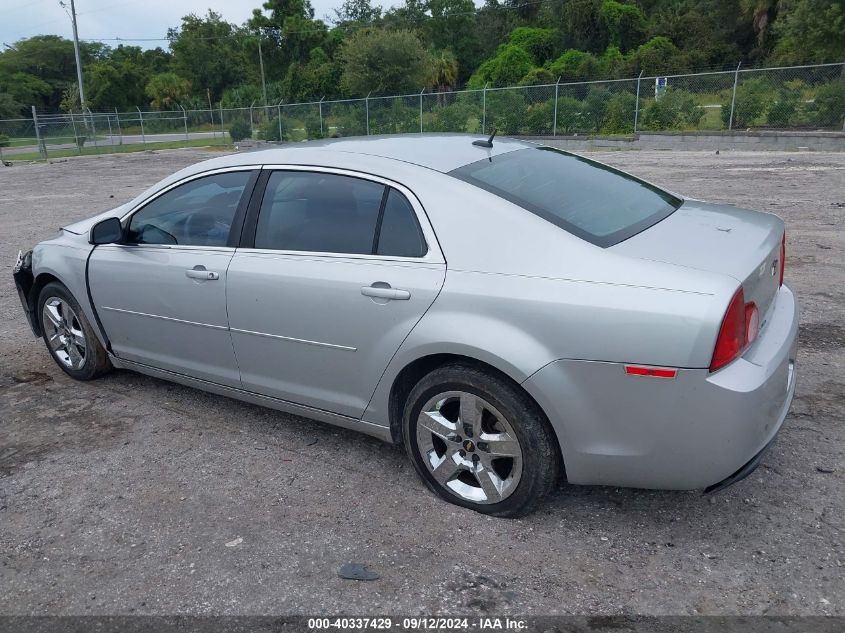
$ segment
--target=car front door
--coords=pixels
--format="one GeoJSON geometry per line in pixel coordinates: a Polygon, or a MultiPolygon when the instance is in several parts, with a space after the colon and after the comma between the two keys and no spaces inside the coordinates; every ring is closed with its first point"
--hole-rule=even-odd
{"type": "Polygon", "coordinates": [[[125,219],[125,237],[121,243],[95,247],[89,262],[89,282],[93,301],[114,353],[119,358],[234,387],[242,386],[232,347],[226,310],[226,274],[240,230],[248,196],[258,173],[247,167],[194,178],[165,190],[125,219]]]}
{"type": "Polygon", "coordinates": [[[361,417],[384,370],[401,343],[436,298],[445,278],[445,263],[423,209],[410,191],[387,181],[336,170],[281,168],[264,171],[264,196],[253,200],[244,229],[244,241],[233,257],[228,274],[228,310],[232,339],[245,389],[311,407],[357,418],[361,417]]]}

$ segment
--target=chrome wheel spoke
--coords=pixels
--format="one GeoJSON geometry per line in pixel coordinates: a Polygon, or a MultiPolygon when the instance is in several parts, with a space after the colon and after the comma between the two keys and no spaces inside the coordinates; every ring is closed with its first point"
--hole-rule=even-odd
{"type": "Polygon", "coordinates": [[[49,301],[44,307],[44,315],[55,329],[61,328],[63,324],[63,319],[60,310],[61,302],[58,301],[52,304],[49,301]]]}
{"type": "Polygon", "coordinates": [[[79,350],[75,344],[71,343],[67,345],[67,351],[69,358],[70,363],[73,368],[77,368],[82,365],[83,358],[79,350]]]}
{"type": "Polygon", "coordinates": [[[84,333],[80,329],[72,328],[69,330],[72,338],[72,342],[83,350],[85,349],[87,345],[84,333]]]}
{"type": "Polygon", "coordinates": [[[518,442],[508,434],[504,433],[499,434],[482,434],[479,443],[479,451],[483,454],[485,453],[493,457],[516,457],[522,454],[518,442]]]}
{"type": "Polygon", "coordinates": [[[476,478],[480,485],[488,502],[496,502],[502,500],[502,493],[503,483],[493,470],[487,468],[483,468],[476,472],[476,478]]]}
{"type": "Polygon", "coordinates": [[[64,345],[63,337],[59,332],[54,332],[48,339],[49,347],[55,351],[61,349],[64,345]]]}
{"type": "Polygon", "coordinates": [[[460,410],[459,419],[465,435],[474,438],[478,438],[481,434],[481,424],[483,411],[482,402],[478,397],[473,394],[467,393],[462,393],[460,397],[460,410]]]}
{"type": "Polygon", "coordinates": [[[454,459],[454,453],[447,452],[447,453],[442,459],[432,470],[432,474],[437,481],[442,485],[444,485],[454,477],[461,469],[454,459]]]}
{"type": "Polygon", "coordinates": [[[447,440],[456,433],[457,425],[449,421],[438,411],[425,411],[420,414],[418,421],[418,425],[433,434],[442,439],[447,440]]]}

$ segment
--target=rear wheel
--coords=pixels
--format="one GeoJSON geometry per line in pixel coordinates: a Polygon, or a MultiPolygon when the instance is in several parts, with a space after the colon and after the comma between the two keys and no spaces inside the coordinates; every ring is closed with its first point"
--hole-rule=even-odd
{"type": "Polygon", "coordinates": [[[487,514],[503,517],[517,517],[531,512],[557,481],[560,471],[560,459],[555,437],[545,416],[528,396],[508,380],[470,365],[457,364],[442,367],[425,376],[413,389],[406,403],[403,420],[405,446],[418,472],[428,487],[447,501],[487,514]]]}
{"type": "Polygon", "coordinates": [[[91,380],[112,368],[106,351],[100,343],[78,303],[66,288],[58,282],[51,282],[41,290],[38,304],[42,333],[47,348],[57,365],[70,376],[78,380],[91,380]]]}

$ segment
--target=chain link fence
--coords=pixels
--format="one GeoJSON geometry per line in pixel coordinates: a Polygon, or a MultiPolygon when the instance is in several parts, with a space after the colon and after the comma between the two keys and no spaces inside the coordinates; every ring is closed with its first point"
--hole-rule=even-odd
{"type": "Polygon", "coordinates": [[[34,158],[89,153],[128,151],[146,148],[226,145],[246,139],[293,142],[324,137],[434,132],[492,133],[533,136],[594,135],[624,135],[652,131],[715,131],[761,129],[784,130],[824,130],[845,132],[845,63],[726,71],[585,82],[566,82],[544,85],[399,95],[304,103],[198,110],[145,111],[50,114],[33,113],[31,118],[0,120],[0,150],[5,158],[34,158]]]}

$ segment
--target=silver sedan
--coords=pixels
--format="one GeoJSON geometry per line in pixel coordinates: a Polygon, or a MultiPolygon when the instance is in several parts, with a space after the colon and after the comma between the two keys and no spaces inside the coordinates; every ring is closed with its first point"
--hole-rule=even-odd
{"type": "Polygon", "coordinates": [[[185,168],[118,208],[66,227],[19,258],[14,275],[28,321],[60,367],[74,379],[90,380],[117,366],[360,431],[403,445],[427,487],[448,501],[494,516],[525,515],[564,475],[570,483],[713,491],[739,480],[755,468],[784,421],[794,393],[798,303],[784,283],[785,224],[776,216],[688,199],[586,158],[521,141],[452,135],[415,135],[326,141],[221,157],[185,168]]]}

